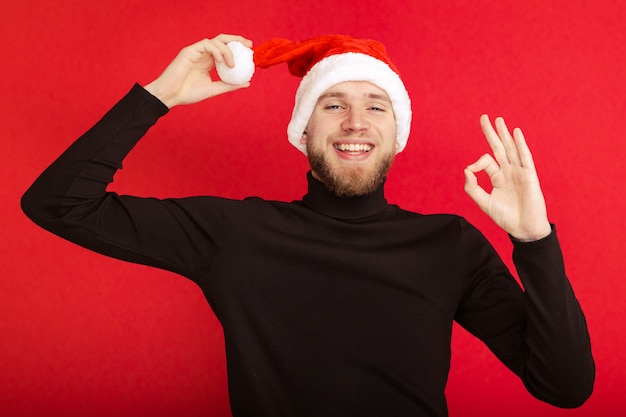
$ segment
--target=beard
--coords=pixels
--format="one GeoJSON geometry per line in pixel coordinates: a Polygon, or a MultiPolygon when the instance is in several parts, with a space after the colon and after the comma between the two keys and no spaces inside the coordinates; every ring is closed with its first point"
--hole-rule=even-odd
{"type": "Polygon", "coordinates": [[[389,153],[382,158],[374,168],[368,167],[331,166],[325,158],[322,152],[318,152],[311,146],[309,146],[310,140],[307,144],[307,151],[309,163],[312,171],[320,182],[321,181],[329,190],[339,197],[354,197],[366,195],[374,192],[383,184],[395,157],[394,153],[389,153]]]}

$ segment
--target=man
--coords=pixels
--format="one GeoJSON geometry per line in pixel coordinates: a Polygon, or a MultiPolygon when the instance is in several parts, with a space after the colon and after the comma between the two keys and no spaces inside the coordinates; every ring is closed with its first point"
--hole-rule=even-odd
{"type": "Polygon", "coordinates": [[[234,416],[447,416],[444,392],[449,367],[451,329],[454,320],[479,337],[537,398],[560,407],[579,407],[591,394],[595,373],[584,316],[567,280],[554,228],[550,224],[531,155],[519,128],[510,134],[502,118],[495,119],[495,130],[485,115],[480,123],[495,156],[485,155],[465,169],[466,191],[489,216],[513,238],[514,261],[525,288],[523,292],[481,233],[460,217],[448,215],[424,216],[386,203],[383,185],[393,158],[407,143],[411,115],[409,95],[380,43],[341,36],[326,36],[299,42],[271,40],[255,48],[255,63],[262,68],[286,61],[292,73],[302,77],[288,131],[288,140],[309,157],[308,191],[301,201],[287,203],[251,198],[241,201],[210,197],[159,200],[107,194],[106,187],[124,157],[151,126],[173,106],[189,104],[244,87],[211,80],[209,72],[218,61],[233,67],[233,56],[226,44],[235,40],[250,48],[252,42],[240,36],[222,35],[185,47],[157,80],[143,88],[138,85],[42,174],[21,200],[25,212],[41,226],[69,240],[109,256],[171,270],[197,282],[224,328],[232,411],[234,416]],[[493,190],[489,194],[477,185],[475,173],[484,170],[492,180],[493,190]]]}

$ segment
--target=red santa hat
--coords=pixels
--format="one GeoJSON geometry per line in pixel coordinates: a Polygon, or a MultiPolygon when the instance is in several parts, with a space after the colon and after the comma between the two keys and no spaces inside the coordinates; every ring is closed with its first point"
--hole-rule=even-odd
{"type": "Polygon", "coordinates": [[[302,78],[296,93],[295,103],[291,120],[288,126],[288,140],[306,155],[306,144],[299,143],[318,99],[324,91],[336,84],[347,81],[368,81],[384,90],[390,98],[394,112],[397,128],[396,137],[399,153],[405,148],[409,136],[411,120],[411,109],[410,98],[395,66],[390,60],[383,44],[375,40],[359,39],[343,35],[327,35],[295,42],[289,40],[276,38],[265,42],[254,48],[254,62],[257,67],[264,68],[286,62],[291,74],[302,78]]]}

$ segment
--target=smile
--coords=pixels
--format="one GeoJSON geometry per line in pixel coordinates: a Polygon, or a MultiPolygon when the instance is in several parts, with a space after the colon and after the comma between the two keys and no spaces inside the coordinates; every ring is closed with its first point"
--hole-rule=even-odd
{"type": "Polygon", "coordinates": [[[342,152],[349,153],[353,153],[368,152],[372,150],[373,149],[373,145],[367,144],[335,144],[334,147],[338,150],[342,152]]]}

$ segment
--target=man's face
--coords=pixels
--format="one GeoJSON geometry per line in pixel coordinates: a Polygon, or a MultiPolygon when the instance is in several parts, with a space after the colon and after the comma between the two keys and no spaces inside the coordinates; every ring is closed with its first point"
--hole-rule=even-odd
{"type": "Polygon", "coordinates": [[[385,91],[368,82],[362,81],[349,81],[337,84],[325,91],[320,97],[310,118],[301,142],[306,144],[309,161],[313,176],[322,182],[337,195],[348,197],[368,194],[376,190],[383,182],[397,152],[396,133],[396,124],[391,102],[385,91]]]}

